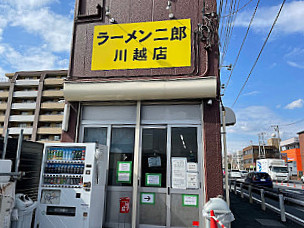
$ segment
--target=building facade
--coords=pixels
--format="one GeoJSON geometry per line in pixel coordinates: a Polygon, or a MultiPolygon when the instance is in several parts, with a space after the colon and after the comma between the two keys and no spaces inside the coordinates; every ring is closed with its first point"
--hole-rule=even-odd
{"type": "Polygon", "coordinates": [[[281,139],[272,137],[273,138],[268,139],[267,141],[267,145],[272,146],[273,146],[278,149],[281,141],[281,139]]]}
{"type": "Polygon", "coordinates": [[[105,227],[116,227],[124,223],[129,227],[191,227],[194,222],[203,227],[202,208],[206,201],[223,193],[221,158],[221,146],[219,98],[219,75],[218,61],[216,0],[200,1],[155,1],[151,0],[135,1],[118,1],[76,0],[73,37],[69,72],[64,87],[64,97],[70,107],[69,124],[62,136],[62,142],[97,142],[108,146],[108,182],[106,188],[106,202],[104,218],[105,227]],[[116,180],[117,164],[123,161],[132,162],[132,179],[123,185],[116,180]],[[119,212],[119,200],[124,197],[130,197],[130,212],[122,218],[119,212]],[[155,194],[155,205],[145,205],[140,197],[144,193],[155,194]],[[185,204],[184,197],[190,197],[193,205],[185,204]],[[158,180],[151,186],[151,177],[158,180]]]}
{"type": "Polygon", "coordinates": [[[299,138],[300,151],[301,161],[303,161],[302,164],[302,170],[304,170],[304,131],[301,131],[297,133],[299,138]]]}
{"type": "Polygon", "coordinates": [[[29,72],[19,72],[6,74],[7,82],[0,83],[0,103],[0,128],[1,133],[3,137],[7,131],[10,136],[17,137],[23,128],[24,139],[33,141],[48,142],[61,141],[62,124],[64,108],[63,87],[63,82],[67,75],[67,71],[31,71],[29,72]]]}
{"type": "Polygon", "coordinates": [[[302,165],[302,161],[301,157],[300,150],[299,138],[295,137],[282,141],[280,143],[282,159],[285,159],[286,163],[288,164],[291,175],[299,176],[300,175],[301,176],[303,172],[302,165]]]}
{"type": "MultiPolygon", "coordinates": [[[[256,168],[256,160],[259,159],[259,149],[260,151],[261,147],[255,145],[251,145],[243,149],[243,157],[244,169],[249,170],[255,170],[256,168]]],[[[272,146],[264,146],[265,150],[265,158],[280,158],[280,154],[279,151],[276,147],[272,146]]]]}

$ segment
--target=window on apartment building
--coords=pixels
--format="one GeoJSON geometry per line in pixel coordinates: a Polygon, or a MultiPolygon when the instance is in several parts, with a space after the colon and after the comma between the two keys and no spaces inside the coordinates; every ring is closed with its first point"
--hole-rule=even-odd
{"type": "Polygon", "coordinates": [[[60,135],[54,135],[54,141],[59,141],[60,139],[60,135]]]}

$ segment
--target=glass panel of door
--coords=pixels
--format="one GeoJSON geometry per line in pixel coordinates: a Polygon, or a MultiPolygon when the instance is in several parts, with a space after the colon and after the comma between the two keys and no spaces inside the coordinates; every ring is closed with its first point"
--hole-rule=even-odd
{"type": "Polygon", "coordinates": [[[108,174],[106,198],[105,227],[122,227],[126,228],[131,226],[132,205],[132,191],[133,175],[134,147],[135,127],[125,126],[120,127],[118,126],[110,126],[106,127],[83,127],[83,142],[95,142],[109,146],[109,155],[108,168],[103,167],[103,171],[108,170],[108,174]],[[121,213],[121,203],[119,199],[129,197],[130,209],[128,213],[121,213]],[[119,166],[123,167],[123,169],[120,173],[119,166]]]}
{"type": "Polygon", "coordinates": [[[133,170],[134,153],[134,149],[135,127],[112,127],[111,131],[110,148],[109,162],[108,181],[107,193],[106,198],[106,227],[124,227],[126,228],[131,226],[132,204],[131,206],[132,198],[133,170]],[[125,213],[122,211],[121,200],[124,200],[127,196],[130,204],[129,208],[130,208],[128,213],[125,213]]]}
{"type": "Polygon", "coordinates": [[[199,200],[200,190],[199,179],[200,165],[198,161],[198,127],[191,127],[169,126],[155,127],[147,126],[142,128],[140,166],[139,207],[138,223],[140,227],[192,227],[192,223],[199,220],[199,200]],[[183,167],[179,170],[172,169],[176,162],[183,161],[183,167]],[[183,185],[174,185],[174,181],[179,184],[178,175],[183,175],[184,181],[183,185]],[[187,180],[188,176],[193,178],[192,182],[187,180]],[[190,164],[192,171],[187,169],[190,164]]]}

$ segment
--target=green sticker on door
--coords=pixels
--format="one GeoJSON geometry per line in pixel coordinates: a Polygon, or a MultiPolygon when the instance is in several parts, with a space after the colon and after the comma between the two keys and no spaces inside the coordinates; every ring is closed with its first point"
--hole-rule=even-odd
{"type": "Polygon", "coordinates": [[[198,195],[193,195],[183,194],[182,197],[182,206],[193,207],[198,207],[198,195]]]}
{"type": "Polygon", "coordinates": [[[154,205],[155,203],[155,193],[142,193],[144,192],[140,193],[140,203],[143,204],[147,204],[154,205]]]}
{"type": "Polygon", "coordinates": [[[117,183],[131,183],[132,171],[132,161],[127,161],[121,162],[123,161],[118,161],[117,164],[117,183]]]}
{"type": "Polygon", "coordinates": [[[157,186],[157,187],[159,186],[160,188],[161,184],[161,180],[162,174],[158,173],[146,173],[145,178],[146,178],[145,181],[145,186],[157,186]]]}

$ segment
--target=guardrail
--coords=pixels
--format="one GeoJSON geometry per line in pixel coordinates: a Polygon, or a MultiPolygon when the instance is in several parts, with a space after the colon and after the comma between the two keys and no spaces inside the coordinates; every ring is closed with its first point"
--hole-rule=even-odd
{"type": "Polygon", "coordinates": [[[303,226],[304,222],[304,220],[293,215],[285,211],[285,201],[287,201],[298,206],[304,206],[304,202],[290,197],[286,196],[286,193],[282,192],[279,188],[276,190],[269,188],[248,183],[236,180],[229,180],[229,191],[232,192],[232,184],[233,186],[233,191],[235,195],[240,194],[241,198],[244,198],[245,196],[249,199],[249,203],[253,203],[254,201],[260,204],[261,204],[261,209],[264,211],[268,208],[279,214],[280,214],[282,222],[286,222],[286,217],[295,222],[303,226]],[[268,203],[266,203],[265,199],[265,195],[270,196],[269,198],[275,198],[279,200],[279,208],[276,207],[268,203]],[[260,195],[260,199],[256,198],[252,195],[253,191],[259,193],[260,195]],[[248,189],[248,193],[244,193],[244,189],[248,189]],[[239,189],[236,188],[239,186],[239,189]]]}

